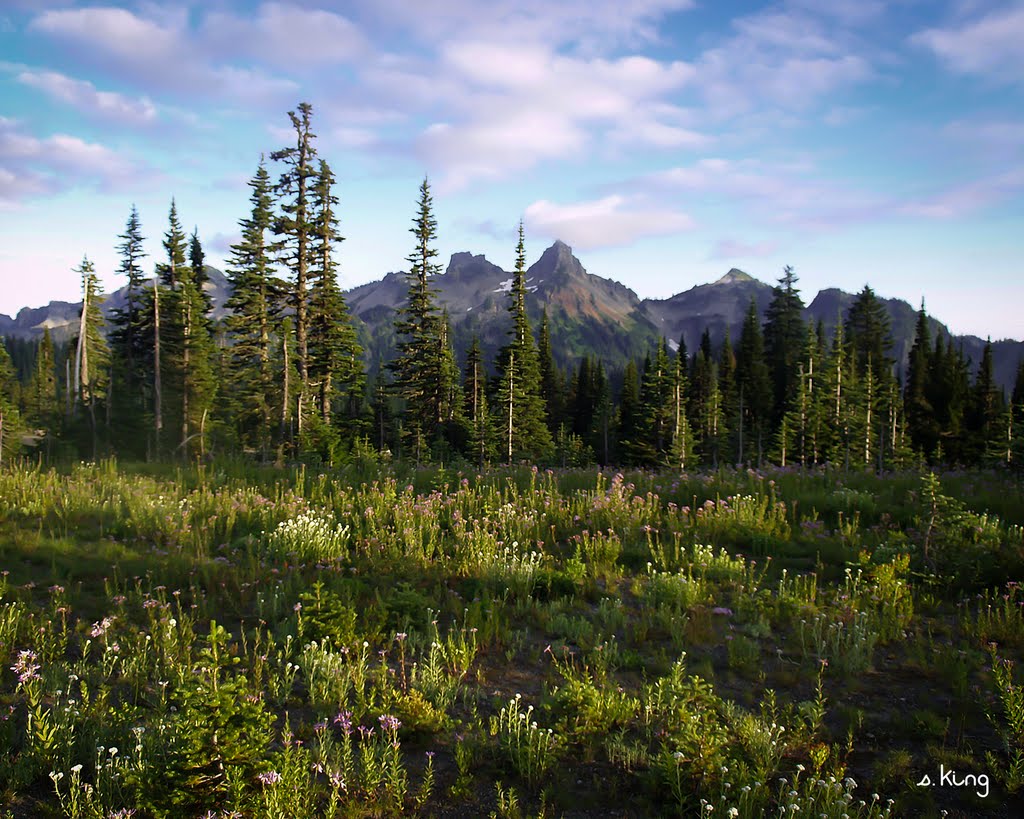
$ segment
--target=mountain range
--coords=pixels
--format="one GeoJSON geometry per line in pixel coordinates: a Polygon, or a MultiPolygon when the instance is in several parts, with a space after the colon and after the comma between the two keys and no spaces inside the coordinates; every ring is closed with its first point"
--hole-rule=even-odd
{"type": "MultiPolygon", "coordinates": [[[[751,298],[763,315],[772,297],[772,287],[733,267],[715,282],[694,286],[666,299],[642,299],[624,284],[588,273],[567,244],[556,240],[527,271],[528,311],[536,332],[543,309],[547,310],[554,353],[561,367],[571,365],[587,354],[599,356],[610,371],[620,370],[629,358],[643,357],[664,335],[675,350],[681,337],[692,354],[707,327],[714,344],[719,344],[728,332],[735,343],[751,298]]],[[[513,275],[479,255],[463,252],[453,254],[445,272],[432,278],[439,304],[448,312],[456,354],[463,357],[474,335],[479,337],[486,358],[490,361],[507,338],[511,322],[507,307],[513,275]]],[[[408,288],[404,273],[390,272],[381,279],[347,290],[346,298],[365,350],[368,367],[372,373],[393,356],[396,341],[393,325],[395,314],[405,300],[408,288]]],[[[80,304],[56,301],[43,307],[22,309],[14,318],[0,314],[0,336],[36,339],[48,326],[56,343],[69,340],[76,333],[80,304]]],[[[914,339],[917,309],[904,300],[880,298],[890,317],[894,344],[892,352],[902,372],[914,339]]],[[[856,297],[836,288],[821,290],[805,308],[806,319],[822,323],[830,335],[856,297]]],[[[992,343],[997,382],[1010,389],[1024,351],[1024,341],[1002,340],[992,343]]],[[[215,318],[223,316],[230,285],[221,271],[207,266],[207,290],[212,297],[215,318]]],[[[975,336],[953,336],[975,367],[980,360],[985,341],[975,336]]],[[[108,314],[125,303],[124,287],[108,296],[102,310],[108,314]]],[[[931,318],[931,333],[951,334],[947,326],[931,318]]]]}

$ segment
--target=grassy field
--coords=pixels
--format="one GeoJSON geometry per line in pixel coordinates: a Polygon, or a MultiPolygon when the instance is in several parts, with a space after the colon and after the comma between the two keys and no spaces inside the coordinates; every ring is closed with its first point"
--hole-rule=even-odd
{"type": "Polygon", "coordinates": [[[264,470],[230,464],[193,470],[103,463],[56,469],[9,466],[0,475],[0,814],[9,817],[629,816],[755,817],[1024,816],[1024,678],[1017,667],[1024,643],[1024,490],[1018,480],[985,473],[869,475],[827,471],[726,471],[703,475],[500,469],[483,474],[362,464],[331,473],[264,470]]]}

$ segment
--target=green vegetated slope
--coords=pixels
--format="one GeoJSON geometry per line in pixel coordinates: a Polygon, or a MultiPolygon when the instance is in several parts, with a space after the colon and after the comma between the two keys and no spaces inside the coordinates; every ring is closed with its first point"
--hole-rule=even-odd
{"type": "Polygon", "coordinates": [[[509,469],[466,475],[438,468],[407,470],[366,461],[324,474],[226,465],[198,470],[82,464],[65,471],[11,465],[0,474],[0,745],[0,793],[7,816],[779,816],[1018,816],[1024,809],[1024,698],[1017,661],[1024,650],[1024,493],[1019,482],[997,474],[867,474],[826,471],[729,471],[700,475],[509,469]]]}

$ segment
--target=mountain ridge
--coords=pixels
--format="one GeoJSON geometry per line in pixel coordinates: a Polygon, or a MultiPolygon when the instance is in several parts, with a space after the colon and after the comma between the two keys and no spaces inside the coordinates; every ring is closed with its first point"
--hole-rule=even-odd
{"type": "MultiPolygon", "coordinates": [[[[539,328],[542,311],[547,310],[556,359],[563,368],[587,354],[600,356],[610,370],[620,370],[629,358],[640,358],[664,335],[675,350],[681,337],[692,354],[706,327],[716,345],[728,334],[735,343],[752,298],[763,318],[774,287],[733,266],[718,280],[692,286],[664,299],[641,298],[624,283],[588,273],[569,245],[556,239],[526,271],[528,311],[535,333],[539,328]]],[[[441,307],[447,311],[457,355],[463,356],[473,337],[477,336],[489,361],[506,341],[510,321],[506,302],[513,274],[488,260],[484,254],[461,251],[452,254],[444,271],[431,279],[441,307]]],[[[403,271],[386,273],[381,279],[353,287],[345,293],[371,372],[376,370],[393,355],[396,340],[393,328],[394,316],[409,291],[403,271]]],[[[74,337],[81,303],[54,301],[41,307],[24,307],[13,317],[0,314],[0,335],[26,339],[40,337],[47,326],[57,343],[74,337]]],[[[902,373],[913,342],[917,310],[903,299],[880,297],[892,321],[893,355],[902,373]]],[[[805,306],[805,318],[823,324],[829,336],[856,296],[834,287],[821,289],[805,306]]],[[[1007,388],[1012,385],[1018,361],[1024,354],[1024,342],[1011,339],[992,341],[997,382],[1007,388]]],[[[215,318],[223,317],[230,286],[222,272],[207,265],[207,290],[213,300],[215,318]]],[[[930,316],[930,330],[953,336],[976,367],[985,341],[974,335],[953,335],[946,324],[930,316]]],[[[124,304],[126,287],[108,295],[102,309],[107,316],[124,304]]]]}

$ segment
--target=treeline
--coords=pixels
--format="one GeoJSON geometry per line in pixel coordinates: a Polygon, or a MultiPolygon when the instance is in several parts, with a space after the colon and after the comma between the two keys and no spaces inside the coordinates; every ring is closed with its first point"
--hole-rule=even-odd
{"type": "Polygon", "coordinates": [[[378,454],[422,461],[593,463],[689,469],[727,464],[824,464],[885,470],[919,461],[1019,467],[1024,458],[1024,360],[1010,397],[995,383],[990,343],[976,369],[949,337],[932,337],[922,304],[905,383],[896,379],[888,314],[869,286],[862,290],[830,339],[821,325],[805,325],[796,275],[786,267],[763,321],[752,301],[738,339],[713,346],[707,330],[694,354],[666,340],[620,373],[609,373],[598,356],[586,357],[569,373],[555,365],[546,313],[535,336],[527,317],[524,238],[521,223],[508,307],[512,329],[494,362],[486,362],[476,339],[459,364],[447,317],[430,282],[439,271],[432,197],[427,179],[421,185],[411,232],[407,301],[396,316],[397,356],[372,378],[367,377],[357,333],[337,281],[339,222],[335,175],[316,150],[309,103],[289,114],[296,142],[269,155],[279,174],[274,182],[262,156],[251,182],[250,213],[240,221],[241,240],[232,247],[227,272],[231,290],[226,317],[215,320],[205,285],[204,253],[197,229],[187,237],[173,199],[153,282],[145,277],[142,226],[134,205],[118,245],[127,297],[105,328],[96,272],[87,257],[76,270],[82,280],[83,306],[74,343],[58,348],[47,330],[40,341],[0,344],[0,454],[9,459],[27,443],[67,456],[177,459],[244,453],[263,461],[314,457],[329,462],[378,454]]]}

